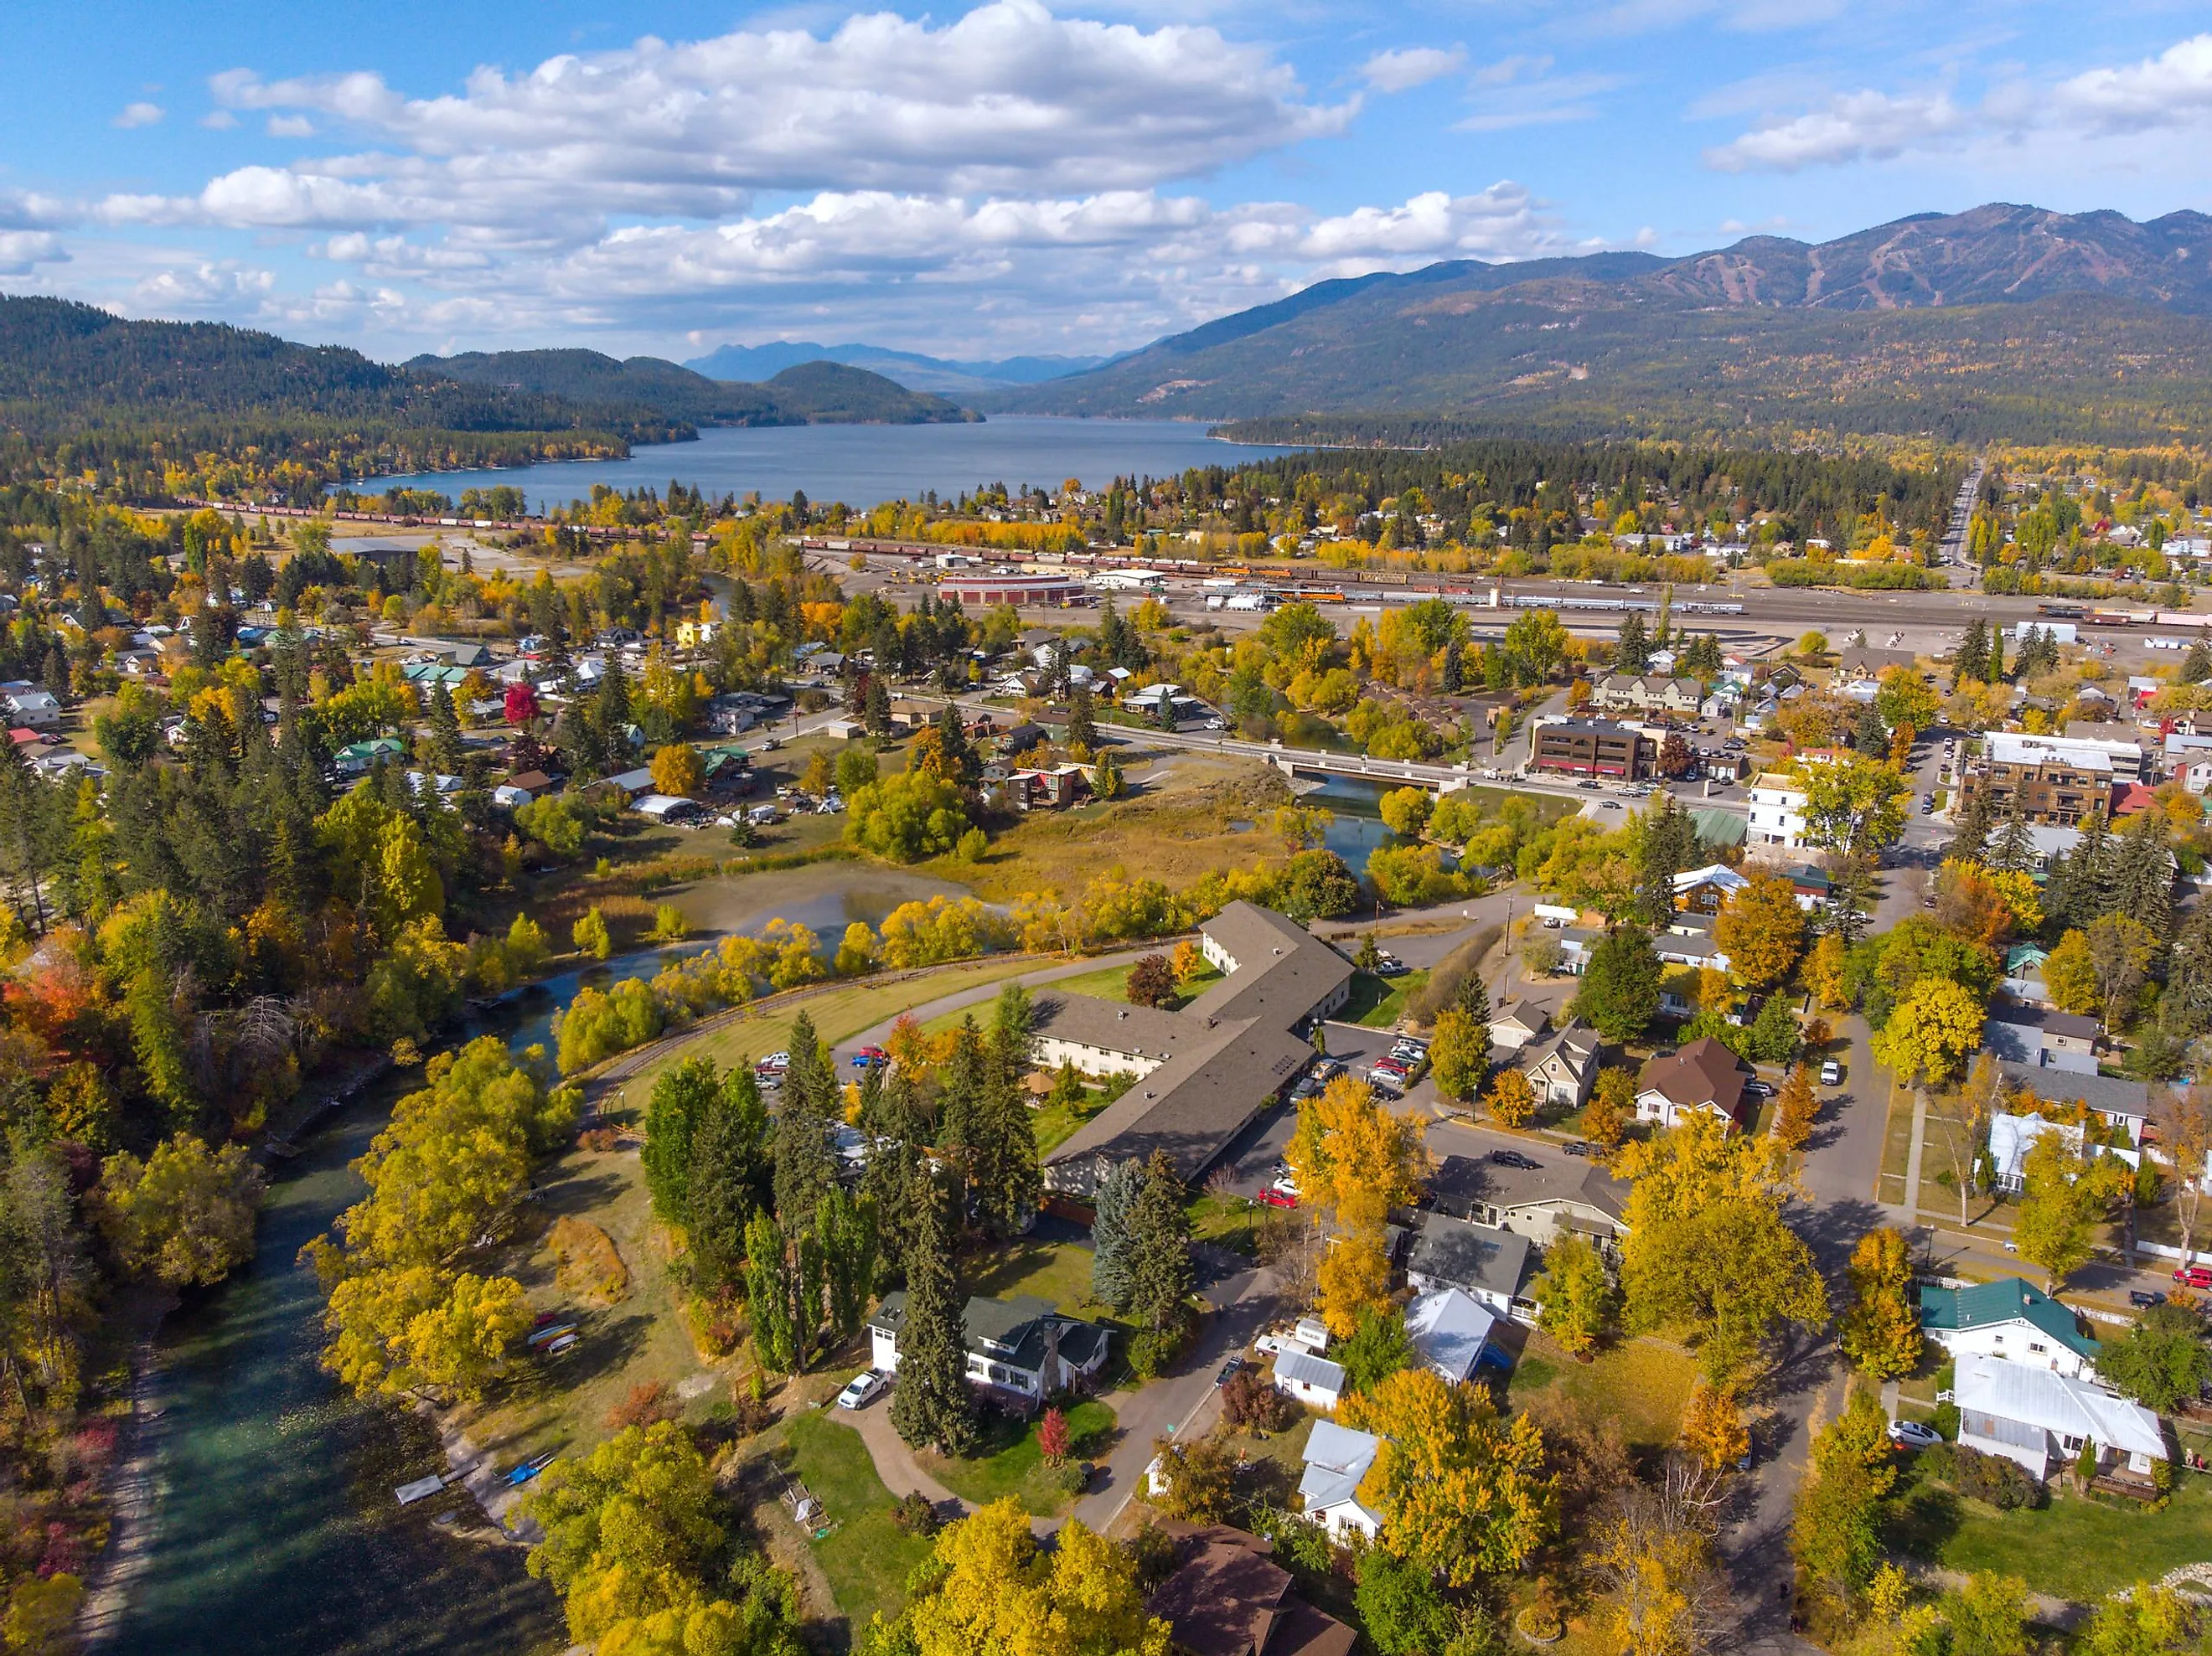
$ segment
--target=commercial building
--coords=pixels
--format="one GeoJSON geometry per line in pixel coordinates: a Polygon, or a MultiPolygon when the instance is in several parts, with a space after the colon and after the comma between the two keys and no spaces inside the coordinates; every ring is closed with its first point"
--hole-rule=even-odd
{"type": "Polygon", "coordinates": [[[1625,780],[1641,780],[1652,773],[1657,762],[1658,743],[1654,735],[1638,725],[1547,714],[1532,724],[1530,770],[1625,780]]]}
{"type": "Polygon", "coordinates": [[[946,572],[939,585],[940,596],[951,596],[964,606],[1059,607],[1084,602],[1089,594],[1080,577],[1046,574],[1030,575],[963,570],[946,572]]]}
{"type": "Polygon", "coordinates": [[[1987,796],[1994,816],[2008,816],[2016,798],[2027,821],[2071,828],[2090,816],[2110,817],[2116,786],[2140,779],[2143,755],[2134,743],[1995,733],[1985,738],[1983,755],[1967,769],[1961,786],[1968,798],[1987,796]]]}
{"type": "Polygon", "coordinates": [[[1796,779],[1780,773],[1763,773],[1753,778],[1748,791],[1747,848],[1771,847],[1784,850],[1802,850],[1807,846],[1805,814],[1809,795],[1796,779]]]}

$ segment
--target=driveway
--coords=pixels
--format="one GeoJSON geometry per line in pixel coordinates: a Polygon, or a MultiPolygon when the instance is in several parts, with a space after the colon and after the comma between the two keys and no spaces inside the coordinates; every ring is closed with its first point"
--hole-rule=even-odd
{"type": "Polygon", "coordinates": [[[1115,1447],[1094,1477],[1094,1489],[1079,1502],[1073,1515],[1095,1531],[1104,1532],[1132,1498],[1140,1495],[1145,1469],[1154,1455],[1154,1441],[1162,1435],[1193,1440],[1205,1435],[1219,1415],[1219,1394],[1213,1380],[1225,1358],[1242,1350],[1283,1314],[1271,1270],[1249,1267],[1219,1281],[1208,1293],[1219,1309],[1208,1318],[1176,1373],[1132,1392],[1119,1393],[1108,1400],[1116,1411],[1119,1434],[1115,1447]]]}

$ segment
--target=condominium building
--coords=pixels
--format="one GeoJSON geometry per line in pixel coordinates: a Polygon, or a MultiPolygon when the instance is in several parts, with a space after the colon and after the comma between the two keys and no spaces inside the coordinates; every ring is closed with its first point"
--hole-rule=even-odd
{"type": "Polygon", "coordinates": [[[1659,745],[1654,735],[1638,725],[1549,715],[1539,719],[1532,725],[1529,768],[1537,771],[1629,780],[1643,779],[1655,771],[1659,745]]]}
{"type": "Polygon", "coordinates": [[[1985,739],[1984,756],[1967,770],[1961,786],[1967,798],[1986,795],[1995,816],[2009,815],[2016,800],[2028,822],[2071,828],[2088,817],[2110,816],[2116,777],[2116,744],[2069,739],[1994,733],[1985,739]]]}

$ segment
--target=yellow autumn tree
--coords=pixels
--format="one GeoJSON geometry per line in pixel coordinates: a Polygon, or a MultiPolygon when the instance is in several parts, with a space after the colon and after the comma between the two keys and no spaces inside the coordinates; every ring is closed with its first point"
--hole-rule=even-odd
{"type": "Polygon", "coordinates": [[[1847,952],[1841,936],[1832,931],[1823,933],[1806,956],[1801,973],[1806,986],[1825,1010],[1837,1011],[1847,1010],[1851,1001],[1845,973],[1847,952]]]}
{"type": "Polygon", "coordinates": [[[1697,1458],[1708,1471],[1719,1472],[1738,1463],[1750,1450],[1750,1435],[1741,1415],[1735,1388],[1701,1381],[1693,1391],[1683,1414],[1680,1435],[1684,1448],[1697,1458]]]}
{"type": "Polygon", "coordinates": [[[664,794],[684,798],[696,797],[703,785],[703,766],[698,752],[685,743],[664,745],[653,754],[649,768],[654,790],[664,794]]]}
{"type": "Polygon", "coordinates": [[[1333,1336],[1347,1338],[1358,1329],[1364,1313],[1387,1307],[1390,1289],[1390,1268],[1382,1226],[1362,1224],[1333,1238],[1325,1251],[1317,1274],[1321,1313],[1333,1336]]]}
{"type": "Polygon", "coordinates": [[[1431,1171],[1420,1120],[1410,1113],[1400,1114],[1384,1106],[1364,1081],[1342,1074],[1331,1081],[1318,1096],[1301,1102],[1297,1130],[1286,1153],[1302,1200],[1342,1231],[1381,1223],[1390,1207],[1410,1204],[1431,1171]]]}
{"type": "Polygon", "coordinates": [[[1524,1071],[1509,1067],[1498,1071],[1486,1098],[1492,1115],[1503,1125],[1515,1129],[1524,1125],[1535,1113],[1537,1101],[1534,1089],[1524,1071]]]}
{"type": "Polygon", "coordinates": [[[1779,875],[1758,874],[1731,896],[1714,921],[1714,946],[1729,957],[1729,974],[1746,989],[1760,992],[1781,981],[1796,962],[1802,948],[1805,916],[1797,904],[1792,881],[1779,875]]]}
{"type": "Polygon", "coordinates": [[[908,1621],[917,1656],[975,1656],[983,1652],[1051,1653],[1053,1656],[1166,1656],[1170,1635],[1167,1623],[1146,1615],[1132,1555],[1074,1520],[1061,1529],[1051,1556],[1041,1556],[1023,1507],[1008,1496],[949,1526],[935,1543],[934,1563],[943,1574],[936,1586],[914,1603],[908,1621]]]}
{"type": "Polygon", "coordinates": [[[1510,1424],[1500,1420],[1486,1387],[1449,1384],[1425,1367],[1395,1373],[1367,1392],[1347,1398],[1339,1410],[1344,1422],[1381,1439],[1376,1459],[1358,1487],[1359,1500],[1382,1516],[1381,1544],[1394,1555],[1430,1570],[1454,1586],[1517,1569],[1552,1535],[1556,1521],[1556,1480],[1545,1472],[1543,1435],[1525,1413],[1510,1424]]]}
{"type": "Polygon", "coordinates": [[[1870,1378],[1881,1380],[1909,1374],[1918,1363],[1923,1345],[1920,1319],[1912,1289],[1912,1269],[1909,1241],[1902,1232],[1887,1226],[1869,1232],[1859,1239],[1846,1272],[1850,1301],[1839,1326],[1839,1343],[1845,1354],[1870,1378]]]}

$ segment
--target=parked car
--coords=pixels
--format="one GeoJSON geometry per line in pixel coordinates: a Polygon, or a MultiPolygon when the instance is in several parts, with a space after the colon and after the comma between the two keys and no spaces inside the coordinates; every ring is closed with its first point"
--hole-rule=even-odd
{"type": "Polygon", "coordinates": [[[836,1402],[837,1407],[848,1410],[860,1409],[882,1393],[889,1385],[888,1377],[872,1368],[854,1376],[838,1394],[836,1402]]]}
{"type": "Polygon", "coordinates": [[[1843,1072],[1840,1064],[1833,1059],[1823,1060],[1820,1072],[1820,1078],[1822,1084],[1831,1086],[1840,1084],[1843,1078],[1843,1072]]]}
{"type": "Polygon", "coordinates": [[[787,1069],[789,1062],[789,1053],[787,1050],[780,1050],[765,1055],[757,1060],[754,1066],[757,1071],[768,1072],[772,1071],[780,1072],[787,1069]]]}
{"type": "Polygon", "coordinates": [[[1275,1186],[1270,1186],[1260,1192],[1258,1198],[1263,1204],[1283,1209],[1295,1209],[1298,1204],[1297,1196],[1275,1186]]]}
{"type": "Polygon", "coordinates": [[[1745,1082],[1743,1090],[1746,1095],[1753,1099],[1763,1101],[1774,1095],[1775,1089],[1768,1083],[1756,1079],[1745,1082]]]}
{"type": "Polygon", "coordinates": [[[2130,1301],[2133,1307],[2148,1309],[2166,1302],[2167,1296],[2164,1292],[2136,1289],[2130,1289],[2130,1301]]]}
{"type": "Polygon", "coordinates": [[[1540,1168],[1541,1164],[1516,1150],[1507,1149],[1494,1149],[1489,1154],[1489,1160],[1496,1164],[1523,1170],[1534,1170],[1540,1168]]]}
{"type": "Polygon", "coordinates": [[[2192,1289],[2212,1289],[2212,1265],[2191,1265],[2175,1269],[2172,1279],[2192,1289]]]}
{"type": "Polygon", "coordinates": [[[1929,1427],[1919,1422],[1899,1419],[1891,1421],[1887,1431],[1893,1441],[1901,1447],[1916,1449],[1930,1447],[1942,1441],[1939,1434],[1929,1427]]]}
{"type": "Polygon", "coordinates": [[[854,1067],[865,1070],[890,1064],[890,1055],[880,1046],[871,1045],[860,1049],[854,1053],[851,1061],[854,1067]]]}
{"type": "Polygon", "coordinates": [[[1229,1357],[1218,1373],[1215,1382],[1216,1386],[1224,1386],[1246,1366],[1246,1360],[1240,1355],[1229,1357]]]}

